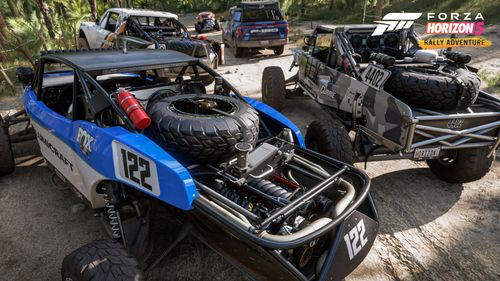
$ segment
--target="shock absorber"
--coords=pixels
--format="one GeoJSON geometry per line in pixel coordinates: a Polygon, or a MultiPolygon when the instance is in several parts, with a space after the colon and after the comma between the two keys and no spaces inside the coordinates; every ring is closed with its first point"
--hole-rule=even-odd
{"type": "Polygon", "coordinates": [[[114,192],[114,185],[111,184],[103,186],[102,190],[104,194],[104,200],[106,201],[106,205],[105,205],[108,221],[110,225],[112,237],[114,239],[120,239],[121,237],[124,242],[123,231],[119,212],[116,208],[113,196],[114,192]]]}

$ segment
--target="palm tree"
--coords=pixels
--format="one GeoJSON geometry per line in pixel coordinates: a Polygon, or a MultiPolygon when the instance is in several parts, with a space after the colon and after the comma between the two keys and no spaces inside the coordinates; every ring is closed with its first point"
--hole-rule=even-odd
{"type": "Polygon", "coordinates": [[[41,14],[49,35],[51,39],[55,40],[55,35],[51,16],[49,6],[43,1],[45,0],[36,0],[37,8],[38,6],[39,11],[41,14]]]}
{"type": "Polygon", "coordinates": [[[88,0],[90,8],[91,14],[93,21],[96,21],[98,19],[97,6],[96,0],[88,0]]]}
{"type": "Polygon", "coordinates": [[[380,20],[382,18],[382,14],[383,10],[384,0],[378,0],[376,1],[375,12],[375,18],[376,20],[380,20]]]}

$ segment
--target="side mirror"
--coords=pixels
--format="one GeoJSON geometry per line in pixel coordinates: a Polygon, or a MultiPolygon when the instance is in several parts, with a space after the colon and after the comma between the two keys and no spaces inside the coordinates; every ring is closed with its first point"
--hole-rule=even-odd
{"type": "Polygon", "coordinates": [[[17,68],[16,72],[16,76],[21,83],[26,87],[26,86],[31,85],[32,82],[34,77],[34,72],[32,68],[23,66],[24,67],[21,67],[17,68]]]}
{"type": "Polygon", "coordinates": [[[98,17],[95,21],[96,25],[99,25],[100,24],[100,20],[98,17]]]}
{"type": "Polygon", "coordinates": [[[304,43],[309,46],[313,44],[315,37],[311,35],[308,35],[304,37],[304,43]]]}

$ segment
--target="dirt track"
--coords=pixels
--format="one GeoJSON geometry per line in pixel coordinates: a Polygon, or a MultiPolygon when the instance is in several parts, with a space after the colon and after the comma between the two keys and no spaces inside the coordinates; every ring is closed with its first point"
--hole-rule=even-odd
{"type": "MultiPolygon", "coordinates": [[[[496,160],[492,171],[480,181],[462,185],[444,183],[433,176],[423,162],[397,161],[369,163],[366,171],[372,179],[372,192],[380,213],[381,221],[380,233],[368,257],[346,280],[500,280],[500,161],[496,160]]],[[[92,240],[105,237],[99,218],[95,218],[91,210],[83,206],[72,191],[60,188],[51,181],[51,175],[39,158],[27,159],[18,159],[18,168],[14,174],[0,179],[0,280],[60,280],[60,265],[64,256],[81,245],[92,240]]],[[[156,280],[241,280],[241,275],[218,256],[193,239],[188,239],[162,264],[162,268],[153,274],[156,280]]],[[[277,59],[268,51],[235,59],[230,49],[226,51],[227,65],[220,68],[220,72],[246,94],[259,99],[260,76],[265,66],[278,65],[287,70],[292,59],[289,50],[277,59]]],[[[299,125],[304,132],[309,120],[323,117],[317,105],[309,101],[290,101],[284,113],[299,125]]],[[[0,114],[4,115],[9,110],[18,106],[20,102],[5,98],[0,105],[0,114]]],[[[15,150],[31,149],[28,144],[15,150]]]]}

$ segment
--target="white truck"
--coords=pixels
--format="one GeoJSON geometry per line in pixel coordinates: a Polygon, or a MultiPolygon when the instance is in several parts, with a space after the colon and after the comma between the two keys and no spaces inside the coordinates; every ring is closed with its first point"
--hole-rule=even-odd
{"type": "MultiPolygon", "coordinates": [[[[115,8],[109,8],[100,19],[95,22],[85,22],[81,23],[79,31],[79,48],[87,49],[117,47],[122,49],[125,45],[128,49],[140,49],[144,48],[157,49],[172,49],[200,59],[205,63],[215,69],[223,62],[223,51],[224,45],[213,40],[209,40],[204,37],[191,37],[186,27],[178,20],[178,16],[172,13],[159,11],[137,9],[115,8]]],[[[205,84],[209,84],[213,82],[212,77],[201,72],[200,77],[205,84]]]]}

